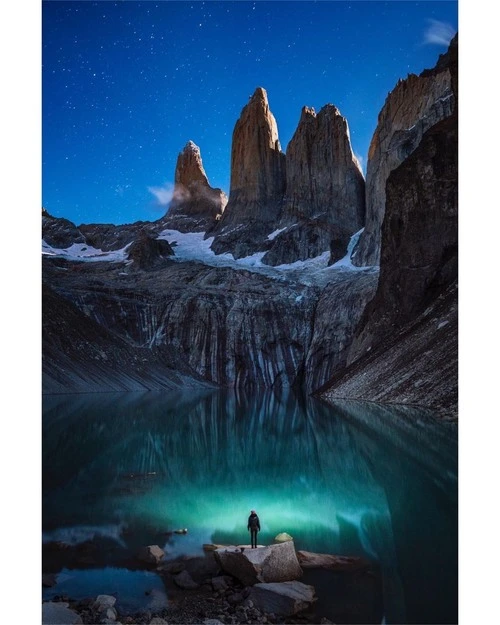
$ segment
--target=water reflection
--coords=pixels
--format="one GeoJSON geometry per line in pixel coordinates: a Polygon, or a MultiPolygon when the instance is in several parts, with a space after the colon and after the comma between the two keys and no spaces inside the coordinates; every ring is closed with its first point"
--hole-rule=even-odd
{"type": "Polygon", "coordinates": [[[254,394],[250,396],[223,392],[187,396],[152,392],[45,398],[44,403],[43,436],[43,518],[44,540],[77,543],[92,538],[105,544],[110,565],[127,558],[141,545],[156,542],[165,548],[169,556],[202,553],[202,543],[247,543],[246,519],[251,508],[258,510],[263,528],[258,540],[268,544],[281,530],[292,534],[298,549],[370,557],[381,564],[384,582],[384,606],[387,622],[456,622],[457,544],[457,455],[456,427],[435,422],[425,414],[409,409],[385,409],[373,404],[340,401],[334,409],[318,401],[289,394],[254,394]],[[188,528],[187,535],[164,534],[176,528],[188,528]]]}

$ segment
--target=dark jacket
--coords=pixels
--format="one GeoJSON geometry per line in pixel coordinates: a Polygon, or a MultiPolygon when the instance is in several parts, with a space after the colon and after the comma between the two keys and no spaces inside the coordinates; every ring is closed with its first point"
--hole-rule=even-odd
{"type": "Polygon", "coordinates": [[[250,530],[256,530],[260,531],[260,523],[259,518],[257,514],[251,514],[248,519],[247,529],[250,530]]]}

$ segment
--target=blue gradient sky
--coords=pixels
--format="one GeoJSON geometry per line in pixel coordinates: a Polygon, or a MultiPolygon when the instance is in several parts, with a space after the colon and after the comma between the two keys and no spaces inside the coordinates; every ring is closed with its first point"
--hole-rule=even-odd
{"type": "Polygon", "coordinates": [[[68,218],[78,224],[94,222],[119,223],[157,219],[165,213],[166,205],[159,202],[158,190],[171,188],[177,155],[189,139],[199,145],[210,183],[229,192],[231,135],[239,113],[257,86],[265,87],[277,123],[283,151],[294,133],[303,104],[319,109],[327,103],[334,103],[348,120],[354,150],[365,168],[368,148],[384,99],[399,79],[433,66],[459,25],[457,1],[392,2],[232,1],[62,2],[50,0],[42,3],[42,202],[51,214],[68,218]]]}

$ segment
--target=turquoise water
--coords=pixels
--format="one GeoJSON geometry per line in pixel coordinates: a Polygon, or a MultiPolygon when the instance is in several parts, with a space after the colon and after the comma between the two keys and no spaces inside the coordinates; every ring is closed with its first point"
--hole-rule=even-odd
{"type": "MultiPolygon", "coordinates": [[[[43,541],[47,545],[58,540],[73,545],[97,544],[87,566],[61,562],[67,575],[73,565],[73,594],[92,595],[91,589],[102,583],[101,593],[107,593],[109,569],[126,571],[133,555],[141,545],[160,544],[171,559],[181,555],[203,555],[203,543],[249,543],[246,522],[250,509],[256,509],[262,522],[259,543],[269,544],[277,533],[285,531],[294,537],[296,548],[310,551],[363,556],[379,563],[383,579],[383,616],[387,623],[452,623],[457,621],[457,435],[455,425],[438,423],[424,413],[410,409],[382,408],[374,404],[341,401],[333,408],[317,400],[286,394],[237,395],[227,392],[183,395],[153,392],[45,397],[43,409],[43,541]],[[169,533],[178,528],[188,528],[186,535],[169,533]]],[[[138,592],[133,606],[142,606],[144,592],[138,592]]]]}

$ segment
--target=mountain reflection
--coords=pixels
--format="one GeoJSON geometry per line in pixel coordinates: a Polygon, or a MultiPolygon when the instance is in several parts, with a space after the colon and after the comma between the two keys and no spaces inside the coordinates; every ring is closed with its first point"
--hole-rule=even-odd
{"type": "Polygon", "coordinates": [[[387,622],[411,622],[415,614],[424,623],[429,607],[418,599],[419,587],[432,594],[433,584],[444,590],[442,613],[438,622],[451,622],[456,582],[456,430],[410,408],[392,409],[356,402],[340,402],[333,408],[311,398],[298,397],[292,394],[257,393],[246,395],[223,392],[192,394],[152,392],[48,397],[44,399],[43,436],[43,523],[45,540],[80,540],[101,530],[126,550],[157,539],[160,534],[180,527],[188,529],[188,534],[162,537],[169,556],[201,552],[203,542],[247,543],[246,519],[251,508],[258,510],[262,526],[259,542],[268,543],[282,530],[292,534],[298,549],[368,557],[380,563],[384,579],[384,598],[387,622]],[[438,559],[448,557],[449,584],[427,570],[424,561],[431,553],[434,568],[438,559]],[[432,518],[432,527],[419,532],[418,518],[432,518]]]}

